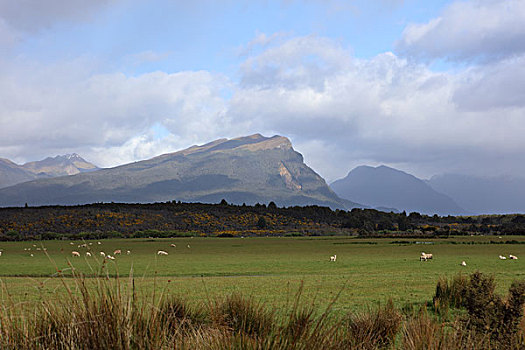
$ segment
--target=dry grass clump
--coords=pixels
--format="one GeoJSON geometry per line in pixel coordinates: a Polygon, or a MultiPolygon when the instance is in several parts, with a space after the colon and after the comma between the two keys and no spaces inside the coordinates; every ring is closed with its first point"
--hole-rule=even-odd
{"type": "Polygon", "coordinates": [[[74,276],[71,283],[64,282],[67,298],[37,301],[30,309],[9,299],[0,306],[0,349],[279,349],[391,349],[395,348],[411,350],[422,349],[525,349],[523,311],[525,300],[525,282],[513,283],[505,299],[495,294],[493,278],[479,273],[468,276],[456,276],[450,282],[443,278],[438,281],[434,304],[464,309],[463,315],[451,321],[443,321],[443,317],[424,308],[405,316],[389,300],[385,305],[362,312],[345,315],[335,314],[330,304],[326,310],[320,310],[312,303],[307,305],[301,301],[300,289],[290,310],[278,313],[253,298],[236,293],[217,300],[210,300],[200,305],[191,305],[179,297],[164,294],[142,295],[135,290],[133,277],[126,284],[118,278],[74,276]]]}

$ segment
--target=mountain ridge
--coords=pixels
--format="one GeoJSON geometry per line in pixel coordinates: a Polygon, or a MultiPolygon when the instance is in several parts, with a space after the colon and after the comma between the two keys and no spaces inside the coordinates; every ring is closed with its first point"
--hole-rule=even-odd
{"type": "Polygon", "coordinates": [[[191,202],[201,201],[214,203],[224,199],[231,203],[242,204],[268,203],[272,201],[281,206],[317,204],[340,209],[347,208],[348,202],[343,201],[329,188],[324,179],[304,163],[303,156],[294,150],[290,141],[282,136],[265,137],[259,134],[231,139],[220,139],[201,145],[195,145],[183,150],[165,154],[145,160],[122,165],[112,168],[62,177],[36,180],[5,188],[0,190],[0,206],[19,206],[27,202],[31,205],[62,204],[80,204],[98,202],[158,202],[176,200],[191,202]]]}
{"type": "Polygon", "coordinates": [[[21,183],[41,178],[47,178],[68,175],[97,170],[99,168],[84,159],[74,152],[73,154],[59,155],[52,157],[48,157],[42,160],[29,162],[19,165],[8,159],[4,158],[0,158],[0,189],[21,183]]]}

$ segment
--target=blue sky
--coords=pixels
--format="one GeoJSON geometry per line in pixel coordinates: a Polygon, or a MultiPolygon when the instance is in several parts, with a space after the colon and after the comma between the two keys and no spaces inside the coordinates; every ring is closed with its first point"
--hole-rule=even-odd
{"type": "Polygon", "coordinates": [[[30,0],[19,2],[0,0],[0,156],[21,163],[52,155],[76,152],[100,166],[113,166],[225,137],[235,137],[259,132],[269,136],[276,134],[288,136],[309,165],[330,181],[343,176],[357,164],[387,164],[423,177],[449,172],[491,176],[505,174],[515,175],[525,170],[524,140],[525,122],[525,24],[525,3],[521,0],[422,1],[408,0],[347,1],[339,0],[226,1],[108,0],[30,0]]]}

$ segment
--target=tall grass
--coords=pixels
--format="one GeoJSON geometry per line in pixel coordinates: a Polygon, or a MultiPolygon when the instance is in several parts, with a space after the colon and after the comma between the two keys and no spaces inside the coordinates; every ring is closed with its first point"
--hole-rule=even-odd
{"type": "Polygon", "coordinates": [[[394,349],[525,349],[524,335],[523,306],[525,302],[525,283],[514,283],[505,298],[494,295],[494,283],[490,276],[475,273],[469,276],[456,276],[450,282],[442,278],[437,282],[434,304],[445,305],[449,308],[464,308],[464,316],[448,321],[424,307],[410,314],[404,314],[390,302],[365,312],[340,315],[332,312],[332,304],[323,310],[318,310],[313,303],[304,302],[299,291],[289,310],[277,312],[253,298],[236,293],[214,300],[208,300],[199,305],[192,305],[180,297],[163,292],[146,295],[135,289],[133,276],[126,280],[101,276],[88,277],[74,273],[73,279],[63,279],[67,297],[59,299],[43,299],[32,304],[21,304],[7,296],[0,308],[0,349],[7,349],[394,349]]]}

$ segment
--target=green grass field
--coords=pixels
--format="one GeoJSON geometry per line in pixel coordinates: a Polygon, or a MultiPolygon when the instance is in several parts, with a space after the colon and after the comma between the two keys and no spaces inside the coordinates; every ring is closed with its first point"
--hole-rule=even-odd
{"type": "MultiPolygon", "coordinates": [[[[368,308],[391,298],[397,306],[422,303],[431,300],[438,276],[451,276],[459,272],[470,273],[477,270],[495,275],[499,293],[505,293],[513,280],[525,279],[525,262],[521,260],[499,260],[498,255],[516,255],[525,259],[525,244],[483,244],[492,241],[516,240],[525,243],[525,237],[457,237],[445,239],[423,240],[432,244],[391,244],[397,239],[361,239],[345,237],[304,237],[300,238],[197,238],[114,240],[87,241],[92,257],[85,257],[86,248],[77,247],[84,242],[56,241],[34,242],[0,242],[0,280],[3,286],[0,298],[14,298],[18,300],[38,300],[44,297],[52,297],[63,292],[62,279],[57,277],[57,270],[70,275],[72,267],[84,273],[118,275],[125,281],[131,272],[135,279],[135,287],[142,293],[160,292],[179,295],[191,302],[201,302],[236,291],[255,297],[270,306],[280,308],[291,304],[302,283],[303,287],[302,300],[322,306],[327,305],[341,291],[333,308],[343,311],[368,308]],[[121,249],[124,254],[116,256],[116,260],[103,262],[100,251],[113,255],[115,249],[121,249]],[[418,261],[421,251],[434,254],[434,260],[425,262],[418,261]],[[169,256],[159,256],[155,253],[161,249],[169,252],[169,256]],[[328,261],[332,254],[338,254],[336,263],[328,261]],[[82,257],[71,257],[72,250],[80,252],[82,257]],[[466,267],[459,265],[464,259],[466,267]]],[[[422,240],[411,239],[402,241],[413,242],[422,240]]]]}

